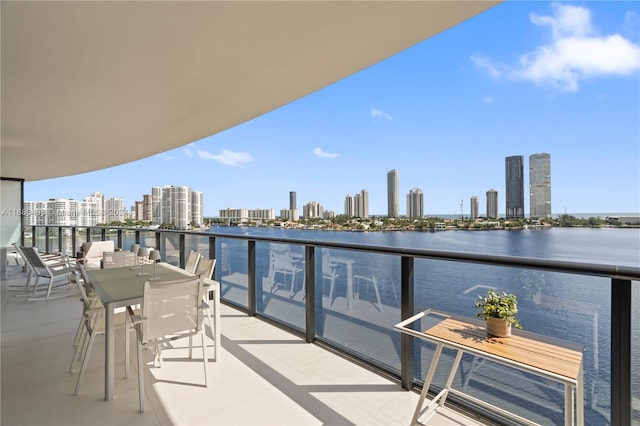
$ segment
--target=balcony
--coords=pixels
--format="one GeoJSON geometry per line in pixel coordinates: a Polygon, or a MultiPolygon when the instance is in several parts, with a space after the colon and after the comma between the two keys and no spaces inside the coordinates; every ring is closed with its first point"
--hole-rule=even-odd
{"type": "MultiPolygon", "coordinates": [[[[122,377],[124,357],[118,356],[116,367],[116,399],[104,402],[103,339],[98,338],[91,355],[91,360],[80,395],[72,396],[77,374],[67,372],[73,351],[72,343],[82,307],[75,296],[35,304],[16,298],[6,290],[11,285],[23,285],[26,277],[17,266],[11,266],[2,282],[2,424],[75,425],[105,424],[136,425],[174,424],[179,425],[229,425],[266,424],[283,425],[349,424],[385,425],[409,424],[418,393],[403,390],[396,381],[350,361],[317,345],[306,344],[303,339],[226,304],[222,308],[222,352],[220,363],[209,363],[209,388],[202,387],[201,363],[170,358],[178,351],[166,351],[163,368],[146,370],[145,382],[146,412],[139,414],[134,354],[132,358],[132,372],[129,380],[122,377]]],[[[438,425],[483,424],[466,414],[447,409],[431,419],[430,424],[438,425]]],[[[117,356],[122,354],[124,335],[120,334],[116,349],[117,356]]]]}
{"type": "MultiPolygon", "coordinates": [[[[248,403],[276,416],[284,414],[296,424],[308,424],[297,415],[310,416],[309,423],[408,424],[417,399],[417,393],[403,389],[419,390],[433,353],[433,347],[400,334],[391,326],[423,308],[448,306],[461,315],[472,301],[475,288],[462,277],[461,270],[471,271],[478,282],[510,283],[525,271],[534,275],[538,270],[556,278],[558,288],[541,296],[537,303],[522,304],[521,313],[527,317],[528,329],[584,344],[586,423],[628,424],[638,420],[637,382],[631,382],[638,360],[631,348],[632,318],[638,315],[638,268],[531,259],[307,241],[186,232],[137,229],[38,227],[27,228],[26,245],[37,245],[40,250],[74,252],[82,241],[111,239],[123,249],[134,242],[160,248],[163,259],[182,266],[190,249],[218,259],[215,278],[221,282],[224,306],[222,328],[223,363],[211,367],[214,386],[225,386],[207,390],[204,399],[193,410],[179,403],[180,397],[169,392],[184,379],[149,378],[146,391],[153,407],[183,419],[170,410],[200,412],[200,407],[210,407],[213,401],[230,399],[229,411],[238,410],[237,395],[229,395],[228,389],[244,389],[248,403]],[[374,287],[371,280],[351,284],[360,290],[353,300],[346,298],[347,271],[343,265],[333,291],[322,270],[322,253],[328,250],[334,259],[355,259],[354,265],[382,266],[389,274],[374,287]],[[294,287],[287,279],[272,278],[269,268],[270,247],[273,243],[288,246],[301,263],[294,287]],[[273,391],[294,406],[291,412],[262,401],[273,391]],[[585,299],[583,293],[594,290],[599,294],[585,299]],[[238,373],[229,368],[227,359],[232,359],[238,373]],[[431,289],[427,297],[421,292],[423,287],[431,289]],[[256,391],[268,385],[271,391],[256,391]]],[[[465,357],[455,383],[474,395],[541,424],[560,424],[563,418],[562,388],[538,378],[497,368],[488,363],[478,366],[473,357],[465,357]]],[[[485,422],[507,423],[506,419],[466,402],[449,398],[446,406],[466,413],[462,423],[485,422]]],[[[59,364],[67,364],[80,307],[67,318],[67,337],[56,341],[59,364]]],[[[42,315],[67,315],[72,309],[53,310],[57,304],[78,302],[72,299],[19,307],[20,316],[42,308],[42,315]]],[[[97,402],[101,397],[100,354],[96,356],[94,378],[88,378],[83,396],[97,402]]],[[[116,383],[116,393],[126,392],[129,411],[136,413],[136,379],[116,383]]],[[[4,330],[18,321],[8,317],[16,302],[3,298],[3,335],[3,356],[9,343],[4,330]]],[[[55,366],[56,378],[67,377],[61,396],[70,397],[73,379],[65,376],[66,365],[55,366]]],[[[446,378],[439,368],[430,392],[437,392],[446,378]]],[[[30,341],[34,327],[27,327],[23,338],[30,344],[43,348],[44,344],[30,341]]],[[[226,417],[224,424],[244,423],[241,416],[254,414],[241,412],[233,421],[226,417]]],[[[354,282],[366,275],[359,269],[352,271],[354,282]]],[[[434,416],[426,424],[442,424],[446,419],[434,416]]],[[[445,364],[453,362],[452,354],[443,353],[445,364]]],[[[439,414],[451,417],[459,414],[448,410],[439,414]]],[[[286,423],[275,418],[272,423],[286,423]]]]}

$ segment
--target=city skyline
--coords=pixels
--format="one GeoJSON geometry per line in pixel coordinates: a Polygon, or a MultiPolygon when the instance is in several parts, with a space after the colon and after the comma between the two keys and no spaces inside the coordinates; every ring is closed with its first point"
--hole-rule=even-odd
{"type": "MultiPolygon", "coordinates": [[[[636,120],[640,113],[640,20],[637,9],[627,2],[568,3],[506,2],[453,28],[321,90],[236,127],[198,141],[184,141],[185,147],[113,168],[70,177],[25,183],[25,201],[58,198],[80,199],[86,194],[99,190],[109,197],[122,197],[128,209],[158,180],[200,188],[205,196],[204,216],[215,216],[225,208],[287,208],[291,191],[302,205],[314,199],[326,209],[341,213],[345,195],[367,188],[371,215],[382,216],[387,213],[387,183],[383,174],[394,168],[402,173],[399,194],[407,194],[412,187],[424,191],[424,215],[459,214],[462,199],[466,216],[470,213],[469,198],[479,196],[482,215],[484,195],[491,187],[499,193],[498,214],[505,215],[504,157],[547,152],[553,155],[553,214],[600,212],[640,213],[640,130],[636,120]],[[567,45],[575,47],[570,53],[564,50],[567,45]]],[[[524,213],[530,213],[529,196],[525,196],[524,213]]],[[[399,214],[406,214],[401,202],[399,214]]]]}

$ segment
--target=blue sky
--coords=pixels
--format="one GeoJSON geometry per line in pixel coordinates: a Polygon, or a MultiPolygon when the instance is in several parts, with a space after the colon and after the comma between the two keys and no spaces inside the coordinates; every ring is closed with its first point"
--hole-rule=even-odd
{"type": "Polygon", "coordinates": [[[121,197],[129,207],[155,186],[187,185],[204,193],[204,215],[216,217],[223,208],[275,209],[276,215],[289,204],[289,191],[296,191],[298,208],[312,200],[341,215],[345,196],[368,189],[370,215],[386,215],[386,173],[397,168],[400,176],[400,214],[406,214],[406,194],[415,187],[424,191],[425,215],[460,214],[460,202],[468,216],[470,197],[479,196],[481,213],[486,211],[486,190],[497,189],[500,213],[504,214],[504,158],[513,155],[525,156],[525,194],[528,188],[528,155],[544,152],[551,154],[552,213],[640,213],[640,3],[633,1],[571,2],[556,3],[508,1],[451,29],[330,86],[251,121],[171,151],[128,164],[86,174],[25,184],[25,201],[65,198],[81,199],[98,190],[108,197],[121,197]],[[138,176],[137,182],[123,181],[122,176],[138,176]]]}

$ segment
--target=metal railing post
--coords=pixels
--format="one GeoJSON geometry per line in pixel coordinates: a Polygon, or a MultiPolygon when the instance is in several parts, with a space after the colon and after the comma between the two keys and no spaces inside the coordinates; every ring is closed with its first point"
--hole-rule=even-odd
{"type": "Polygon", "coordinates": [[[62,248],[63,246],[62,229],[64,229],[60,226],[59,228],[58,226],[58,252],[63,252],[62,248]]]}
{"type": "Polygon", "coordinates": [[[311,343],[315,340],[316,334],[316,314],[320,315],[322,318],[322,312],[316,312],[317,306],[319,306],[322,311],[322,294],[319,295],[319,300],[316,299],[315,266],[315,247],[311,246],[305,246],[305,269],[304,274],[305,290],[306,294],[305,303],[306,321],[305,319],[306,341],[307,343],[311,343]]]}
{"type": "MultiPolygon", "coordinates": [[[[184,268],[186,264],[186,237],[184,233],[180,233],[182,234],[179,234],[179,262],[180,268],[184,268]]],[[[166,253],[165,256],[166,258],[166,253]]]]}
{"type": "Polygon", "coordinates": [[[49,239],[50,235],[50,228],[49,226],[45,226],[45,253],[49,253],[50,249],[49,239]]]}
{"type": "MultiPolygon", "coordinates": [[[[414,314],[414,257],[403,256],[401,259],[401,316],[402,320],[409,318],[414,314]]],[[[409,390],[412,388],[414,380],[413,354],[414,346],[412,337],[404,333],[400,336],[401,340],[401,353],[400,357],[401,367],[401,382],[402,388],[409,390]]]]}
{"type": "Polygon", "coordinates": [[[611,283],[611,397],[611,425],[631,425],[631,310],[632,306],[631,291],[631,280],[627,280],[612,278],[611,283]]]}
{"type": "Polygon", "coordinates": [[[248,240],[247,254],[248,268],[248,316],[255,316],[257,307],[256,272],[256,240],[248,240]]]}

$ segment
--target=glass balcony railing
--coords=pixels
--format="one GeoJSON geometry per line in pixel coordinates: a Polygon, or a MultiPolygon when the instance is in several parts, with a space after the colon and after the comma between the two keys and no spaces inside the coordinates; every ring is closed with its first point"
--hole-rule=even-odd
{"type": "MultiPolygon", "coordinates": [[[[414,313],[429,308],[469,317],[475,316],[474,300],[490,287],[517,294],[519,299],[519,318],[526,330],[546,336],[572,341],[585,347],[583,358],[585,423],[590,424],[631,424],[640,422],[640,339],[631,340],[640,333],[640,268],[509,257],[375,247],[350,244],[194,232],[134,229],[51,227],[27,227],[25,241],[43,250],[75,253],[82,241],[111,239],[125,251],[134,243],[160,248],[163,260],[182,267],[190,249],[217,260],[214,277],[220,283],[223,302],[265,319],[304,337],[309,342],[317,341],[398,379],[404,388],[420,387],[434,352],[434,346],[399,333],[393,326],[414,313]]],[[[470,395],[540,424],[559,424],[564,420],[563,387],[539,377],[509,370],[465,354],[453,385],[470,395]]],[[[443,387],[447,368],[439,368],[432,383],[433,391],[443,387]]],[[[441,365],[452,364],[454,356],[444,351],[441,357],[441,365]]],[[[454,398],[453,401],[473,410],[478,408],[454,398]]]]}

